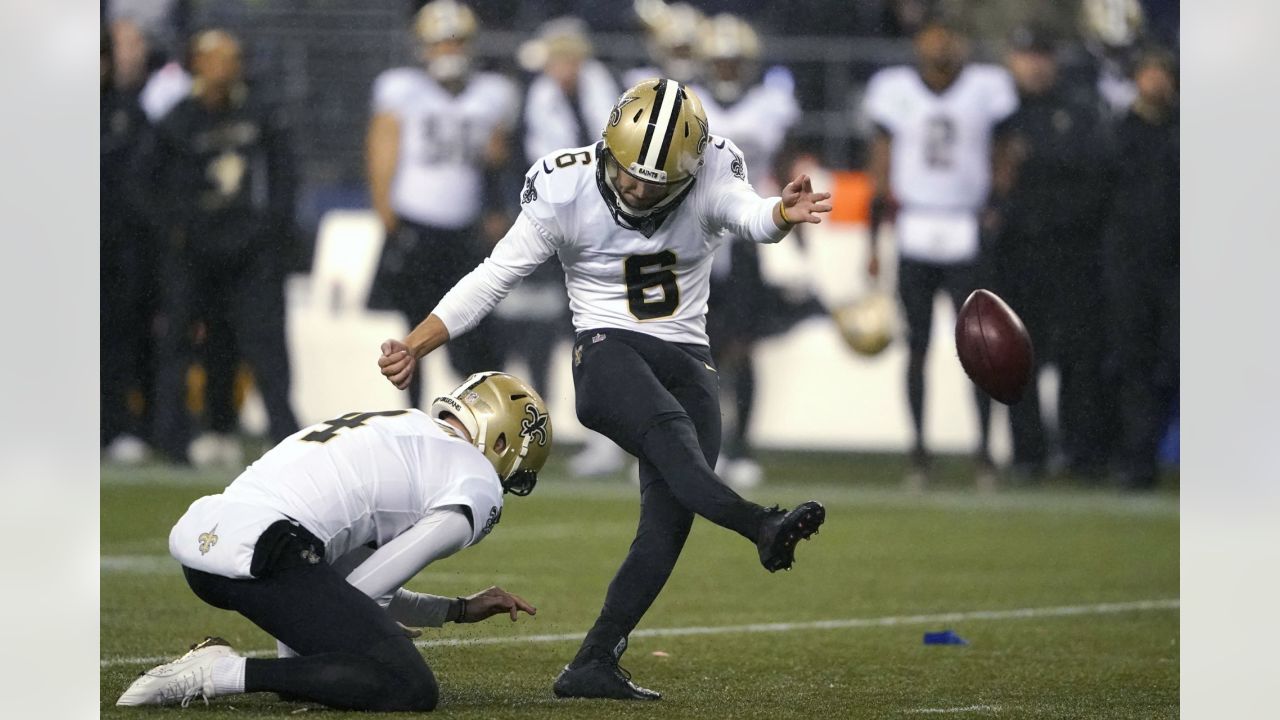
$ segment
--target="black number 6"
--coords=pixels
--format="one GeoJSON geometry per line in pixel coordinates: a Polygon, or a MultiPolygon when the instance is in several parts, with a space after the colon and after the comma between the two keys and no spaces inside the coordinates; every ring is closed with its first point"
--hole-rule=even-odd
{"type": "Polygon", "coordinates": [[[629,312],[639,320],[649,320],[668,316],[674,313],[679,303],[680,294],[674,270],[677,262],[677,256],[672,251],[667,250],[654,254],[630,256],[624,264],[629,312]],[[661,289],[661,298],[646,298],[646,290],[657,287],[661,289]]]}

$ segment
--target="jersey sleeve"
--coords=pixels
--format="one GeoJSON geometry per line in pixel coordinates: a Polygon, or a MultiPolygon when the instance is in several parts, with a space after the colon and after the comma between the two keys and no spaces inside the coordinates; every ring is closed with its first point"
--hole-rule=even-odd
{"type": "Polygon", "coordinates": [[[434,561],[447,557],[471,544],[471,526],[465,514],[456,509],[442,507],[430,513],[407,530],[380,547],[355,568],[346,578],[349,584],[371,598],[381,598],[391,596],[411,578],[434,561]]]}
{"type": "Polygon", "coordinates": [[[376,78],[374,83],[372,101],[372,108],[374,113],[385,113],[398,114],[402,112],[407,101],[411,97],[414,83],[412,74],[407,69],[399,68],[385,71],[376,78]]]}
{"type": "Polygon", "coordinates": [[[707,167],[702,168],[709,185],[703,192],[706,198],[707,218],[713,231],[726,231],[735,237],[759,243],[779,242],[788,232],[790,228],[780,228],[773,222],[773,208],[779,201],[779,197],[761,198],[748,182],[746,165],[741,151],[729,139],[712,136],[707,149],[707,167]]]}
{"type": "Polygon", "coordinates": [[[895,115],[893,98],[894,78],[897,74],[894,69],[880,71],[873,75],[869,83],[863,101],[863,111],[866,117],[876,126],[890,133],[895,131],[894,123],[895,115]]]}
{"type": "Polygon", "coordinates": [[[432,312],[443,322],[451,338],[456,338],[474,327],[524,278],[555,253],[556,247],[550,234],[527,214],[522,212],[505,235],[495,246],[490,256],[455,285],[441,300],[432,312]]]}
{"type": "Polygon", "coordinates": [[[1017,89],[1011,74],[1002,68],[992,66],[989,77],[989,85],[987,106],[991,115],[992,123],[997,124],[1007,119],[1018,109],[1019,103],[1017,89]]]}

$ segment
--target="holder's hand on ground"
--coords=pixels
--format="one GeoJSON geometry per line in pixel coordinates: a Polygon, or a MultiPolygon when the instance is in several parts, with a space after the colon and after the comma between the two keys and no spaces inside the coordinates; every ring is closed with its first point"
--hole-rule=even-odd
{"type": "Polygon", "coordinates": [[[505,612],[509,612],[511,620],[515,623],[519,610],[531,615],[536,615],[536,608],[531,605],[521,598],[498,587],[494,586],[465,598],[465,606],[463,615],[459,622],[474,623],[505,612]]]}
{"type": "Polygon", "coordinates": [[[416,370],[417,362],[404,342],[393,339],[388,339],[381,346],[382,356],[377,360],[381,372],[393,385],[402,390],[407,388],[416,370]]]}
{"type": "Polygon", "coordinates": [[[801,174],[783,188],[780,196],[785,221],[793,225],[801,223],[812,223],[816,224],[821,222],[820,213],[829,213],[833,206],[825,201],[830,200],[831,194],[823,192],[814,192],[809,176],[801,174]]]}

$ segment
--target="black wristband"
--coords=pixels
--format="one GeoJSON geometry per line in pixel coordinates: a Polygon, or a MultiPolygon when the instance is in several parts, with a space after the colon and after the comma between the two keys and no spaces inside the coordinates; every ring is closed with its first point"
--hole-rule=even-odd
{"type": "Polygon", "coordinates": [[[446,619],[450,622],[458,623],[462,621],[465,616],[466,608],[466,599],[462,597],[456,597],[450,604],[446,619]]]}

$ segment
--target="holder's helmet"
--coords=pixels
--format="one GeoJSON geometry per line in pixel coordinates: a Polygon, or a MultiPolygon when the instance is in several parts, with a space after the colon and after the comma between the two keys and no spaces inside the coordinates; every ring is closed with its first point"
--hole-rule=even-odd
{"type": "Polygon", "coordinates": [[[545,403],[536,391],[516,377],[500,372],[483,372],[474,374],[448,394],[435,398],[430,407],[430,415],[437,419],[448,413],[457,417],[470,434],[473,443],[492,464],[505,491],[520,496],[529,494],[536,484],[538,471],[543,467],[550,453],[552,440],[552,424],[545,403]]]}

